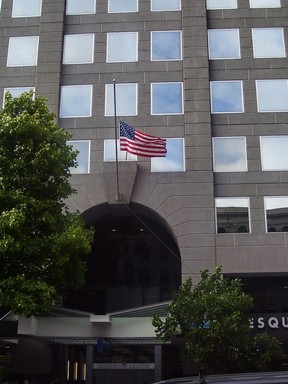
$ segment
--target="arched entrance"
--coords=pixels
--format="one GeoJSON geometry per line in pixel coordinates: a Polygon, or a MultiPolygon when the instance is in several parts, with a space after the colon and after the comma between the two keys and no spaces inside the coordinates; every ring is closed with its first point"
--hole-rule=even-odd
{"type": "Polygon", "coordinates": [[[104,204],[93,207],[83,213],[82,216],[88,226],[94,227],[95,235],[91,254],[86,257],[87,265],[86,283],[84,287],[76,291],[70,291],[64,298],[64,307],[99,314],[109,313],[129,308],[139,307],[169,300],[173,291],[177,289],[181,283],[181,260],[179,250],[175,240],[166,222],[153,210],[137,203],[128,204],[104,204]]]}

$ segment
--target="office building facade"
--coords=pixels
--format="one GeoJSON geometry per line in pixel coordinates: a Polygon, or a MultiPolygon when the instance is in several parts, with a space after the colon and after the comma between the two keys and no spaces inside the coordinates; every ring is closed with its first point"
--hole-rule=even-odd
{"type": "MultiPolygon", "coordinates": [[[[87,384],[104,379],[110,383],[128,378],[140,383],[184,373],[178,359],[178,347],[161,345],[155,338],[150,317],[156,313],[165,313],[163,304],[171,299],[171,294],[188,275],[197,283],[201,271],[221,265],[225,277],[242,277],[245,289],[255,297],[254,328],[272,328],[276,321],[285,341],[288,258],[288,160],[287,153],[288,135],[287,0],[6,0],[2,0],[0,24],[1,28],[0,103],[8,90],[14,97],[30,89],[46,98],[50,111],[55,113],[57,123],[71,134],[70,144],[78,151],[78,167],[71,170],[71,183],[78,192],[67,201],[70,211],[79,211],[86,224],[95,228],[95,238],[91,255],[87,256],[88,273],[85,287],[64,297],[62,308],[54,308],[53,316],[43,319],[17,318],[16,336],[7,346],[14,350],[8,363],[12,373],[35,373],[19,363],[20,350],[44,345],[38,368],[41,375],[59,372],[64,381],[86,380],[87,384]],[[119,143],[118,124],[120,119],[137,130],[166,139],[167,157],[146,158],[115,150],[119,143]]],[[[1,322],[16,324],[8,315],[1,322]]],[[[0,337],[7,340],[4,330],[0,337]]]]}

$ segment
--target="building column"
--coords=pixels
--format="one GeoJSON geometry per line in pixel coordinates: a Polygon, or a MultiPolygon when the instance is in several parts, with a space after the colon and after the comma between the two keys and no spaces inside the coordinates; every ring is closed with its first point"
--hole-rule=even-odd
{"type": "Polygon", "coordinates": [[[154,346],[155,362],[155,378],[154,376],[155,382],[157,382],[162,380],[162,346],[160,345],[156,345],[154,346]]]}
{"type": "Polygon", "coordinates": [[[93,357],[94,345],[87,345],[86,348],[86,384],[92,384],[93,382],[93,357]]]}

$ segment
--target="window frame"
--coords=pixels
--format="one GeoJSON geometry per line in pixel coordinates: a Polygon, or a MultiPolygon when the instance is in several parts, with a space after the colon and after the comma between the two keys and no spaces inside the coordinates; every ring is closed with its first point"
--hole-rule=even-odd
{"type": "MultiPolygon", "coordinates": [[[[253,57],[256,58],[285,58],[286,56],[286,49],[285,44],[284,29],[281,27],[270,27],[268,28],[252,28],[251,31],[252,35],[252,39],[253,57]],[[256,56],[256,50],[258,50],[256,44],[257,46],[256,35],[256,31],[268,31],[271,30],[279,30],[281,31],[282,45],[282,51],[283,51],[281,55],[261,55],[257,54],[256,56]]],[[[267,42],[266,41],[267,38],[262,38],[259,40],[267,42]]]]}
{"type": "Polygon", "coordinates": [[[179,138],[174,137],[170,138],[166,138],[167,153],[166,156],[167,157],[151,158],[151,173],[162,173],[181,172],[185,172],[186,168],[185,159],[186,159],[185,154],[185,139],[183,138],[179,138]],[[174,140],[182,141],[182,165],[181,169],[171,169],[167,168],[165,171],[163,168],[161,170],[161,165],[157,167],[157,163],[168,163],[168,167],[169,165],[169,158],[170,156],[175,154],[175,152],[171,150],[169,150],[169,147],[172,141],[176,141],[174,140]]]}
{"type": "Polygon", "coordinates": [[[208,29],[208,46],[209,60],[232,60],[241,59],[241,55],[240,38],[240,34],[239,29],[235,28],[224,29],[220,28],[222,29],[208,29]],[[236,32],[237,36],[237,56],[217,57],[218,56],[212,57],[211,50],[211,35],[214,31],[216,33],[220,31],[223,32],[236,32]]]}
{"type": "MultiPolygon", "coordinates": [[[[264,209],[265,223],[265,227],[266,233],[284,233],[284,231],[269,231],[268,225],[267,212],[267,201],[270,199],[274,199],[278,200],[283,199],[287,200],[287,208],[286,206],[288,212],[288,196],[265,196],[263,197],[264,203],[264,209]]],[[[276,208],[274,209],[278,209],[280,208],[276,208]]]]}
{"type": "Polygon", "coordinates": [[[35,89],[34,85],[33,87],[26,86],[20,87],[20,86],[18,87],[5,87],[3,91],[3,102],[2,107],[4,107],[5,100],[5,96],[6,92],[10,92],[12,96],[12,98],[17,97],[18,97],[23,93],[28,92],[32,90],[33,92],[33,100],[35,97],[35,89]],[[15,89],[21,90],[19,89],[23,89],[23,91],[17,96],[13,96],[13,90],[17,90],[15,89]]]}
{"type": "MultiPolygon", "coordinates": [[[[265,140],[267,141],[270,139],[279,139],[282,143],[287,140],[287,145],[288,143],[288,135],[271,135],[267,136],[261,136],[259,137],[260,145],[261,165],[261,170],[264,172],[268,172],[272,171],[279,172],[284,171],[288,171],[288,159],[287,162],[287,166],[282,168],[280,167],[273,167],[265,165],[268,161],[264,159],[265,155],[265,149],[264,144],[263,146],[265,140]]],[[[275,152],[280,153],[280,148],[277,149],[272,151],[275,152]]],[[[271,142],[270,145],[266,145],[271,148],[271,142]]],[[[286,146],[286,150],[285,155],[287,152],[287,148],[286,146]]],[[[281,160],[281,164],[283,164],[282,162],[281,160]]]]}
{"type": "Polygon", "coordinates": [[[92,115],[92,105],[93,89],[93,85],[89,84],[84,84],[86,85],[80,84],[82,85],[62,85],[61,88],[60,97],[59,114],[59,118],[84,118],[91,117],[92,115]],[[62,108],[63,99],[62,101],[63,93],[63,89],[72,88],[79,88],[82,87],[89,87],[90,89],[90,97],[89,114],[77,115],[63,115],[61,111],[62,111],[63,107],[62,108]]]}
{"type": "Polygon", "coordinates": [[[79,12],[70,13],[68,9],[69,8],[69,1],[74,2],[72,1],[76,1],[78,3],[76,4],[81,4],[82,1],[82,5],[84,0],[78,1],[80,0],[66,0],[66,7],[65,14],[68,15],[82,15],[95,14],[96,12],[96,0],[92,0],[94,4],[93,5],[93,11],[91,11],[85,12],[80,10],[79,12]],[[67,11],[68,10],[68,13],[67,11]]]}
{"type": "MultiPolygon", "coordinates": [[[[103,161],[106,162],[115,162],[116,160],[115,141],[115,139],[105,139],[104,142],[103,161]],[[108,150],[108,146],[111,145],[111,151],[115,152],[114,153],[114,156],[110,158],[107,159],[106,157],[108,150]]],[[[117,151],[118,161],[124,162],[126,161],[130,162],[133,161],[137,161],[137,155],[132,154],[126,151],[124,151],[120,150],[120,141],[121,140],[117,139],[117,151]]]]}
{"type": "Polygon", "coordinates": [[[90,64],[94,62],[94,56],[95,38],[95,34],[93,33],[87,33],[83,34],[65,34],[63,40],[63,45],[62,64],[65,65],[71,65],[86,64],[90,64]],[[67,49],[66,44],[67,46],[67,40],[72,39],[76,36],[78,37],[81,36],[92,37],[92,44],[90,48],[93,50],[90,52],[90,56],[91,56],[90,60],[84,61],[74,61],[76,62],[70,61],[65,61],[65,49],[67,49]]]}
{"type": "Polygon", "coordinates": [[[138,32],[133,31],[129,31],[127,32],[109,32],[107,33],[106,50],[106,63],[122,63],[126,62],[127,63],[138,62],[138,32]],[[109,59],[109,56],[111,56],[110,51],[113,48],[108,45],[111,44],[111,37],[117,35],[134,35],[135,37],[135,46],[133,47],[135,50],[135,60],[125,60],[121,59],[117,60],[114,59],[114,60],[109,59]]]}
{"type": "MultiPolygon", "coordinates": [[[[247,202],[248,219],[249,231],[241,233],[242,232],[225,232],[225,234],[243,234],[250,234],[251,232],[251,221],[250,202],[250,198],[248,197],[215,197],[215,224],[216,234],[218,234],[221,232],[218,232],[218,219],[217,208],[225,207],[229,208],[230,207],[237,207],[237,205],[228,206],[228,205],[223,206],[219,206],[218,207],[217,202],[221,200],[223,201],[226,200],[228,203],[229,199],[230,201],[235,200],[242,200],[247,202]]],[[[243,207],[245,207],[246,208],[247,207],[243,205],[243,207]]]]}
{"type": "Polygon", "coordinates": [[[151,107],[150,110],[151,116],[155,116],[172,115],[183,115],[184,113],[184,89],[183,82],[179,82],[175,81],[176,82],[170,81],[172,82],[155,82],[151,83],[150,88],[150,103],[151,107]],[[153,112],[154,102],[154,96],[153,87],[156,85],[160,85],[158,84],[163,85],[167,84],[165,85],[179,84],[181,87],[181,112],[169,112],[165,111],[160,113],[155,113],[153,112]]]}
{"type": "MultiPolygon", "coordinates": [[[[136,10],[129,10],[115,11],[111,11],[111,3],[110,5],[111,0],[108,0],[108,13],[133,13],[138,12],[139,6],[139,0],[135,0],[136,4],[136,10]]],[[[117,2],[122,1],[120,0],[116,0],[117,2]]]]}
{"type": "MultiPolygon", "coordinates": [[[[259,80],[255,80],[256,93],[257,105],[257,112],[260,113],[279,113],[284,112],[284,113],[288,112],[288,79],[261,79],[259,80]],[[260,108],[261,106],[261,101],[259,97],[259,86],[257,86],[261,83],[266,83],[266,84],[275,82],[279,82],[280,81],[286,82],[286,88],[287,96],[286,94],[287,99],[286,101],[287,105],[286,109],[278,109],[280,110],[274,109],[266,109],[260,108]]],[[[266,91],[265,91],[266,93],[268,92],[266,91]]]]}
{"type": "MultiPolygon", "coordinates": [[[[78,164],[76,168],[71,167],[70,170],[71,175],[81,175],[90,174],[90,169],[91,163],[90,165],[91,159],[91,140],[83,140],[71,139],[66,142],[68,146],[69,145],[74,145],[71,143],[88,143],[87,159],[86,158],[85,162],[87,161],[87,172],[77,172],[77,170],[79,167],[79,166],[78,164]]],[[[78,157],[79,154],[77,154],[76,162],[79,164],[78,157]]],[[[76,151],[80,152],[78,149],[73,147],[73,150],[76,151]]]]}
{"type": "MultiPolygon", "coordinates": [[[[137,116],[138,114],[138,83],[117,83],[115,87],[116,89],[116,114],[118,116],[137,116]],[[120,100],[121,100],[121,96],[120,99],[119,98],[119,90],[122,86],[123,88],[126,86],[131,86],[135,87],[135,113],[131,113],[127,114],[125,113],[121,113],[121,111],[119,111],[119,105],[117,104],[117,100],[120,100]]],[[[105,84],[105,100],[104,113],[105,117],[108,117],[115,116],[114,105],[114,84],[105,84]],[[112,100],[108,102],[108,96],[110,96],[108,89],[111,89],[112,95],[112,100]],[[111,109],[109,103],[113,103],[112,104],[113,113],[108,113],[109,109],[111,109]]]]}
{"type": "Polygon", "coordinates": [[[177,9],[166,9],[168,8],[160,9],[162,8],[157,9],[153,9],[153,1],[158,1],[156,0],[150,0],[150,11],[153,12],[177,12],[181,11],[181,0],[175,0],[175,2],[177,1],[179,5],[177,9]]]}
{"type": "Polygon", "coordinates": [[[248,165],[247,152],[247,148],[246,137],[244,136],[232,136],[226,137],[213,137],[212,139],[212,143],[213,163],[213,172],[218,173],[231,173],[248,172],[248,165]],[[239,170],[217,170],[215,154],[215,142],[219,140],[231,140],[229,139],[236,140],[242,140],[244,145],[245,167],[245,169],[239,170]]]}
{"type": "Polygon", "coordinates": [[[227,1],[231,2],[231,6],[229,7],[230,6],[225,6],[224,8],[219,6],[218,8],[218,6],[214,7],[211,8],[208,4],[209,0],[206,0],[206,9],[209,10],[214,10],[231,9],[237,9],[238,7],[237,0],[229,0],[227,1]]]}
{"type": "MultiPolygon", "coordinates": [[[[38,0],[39,2],[40,3],[36,5],[39,6],[38,11],[37,13],[27,14],[19,15],[15,15],[15,1],[19,1],[17,0],[13,0],[12,7],[12,12],[11,17],[14,18],[32,17],[40,17],[42,12],[42,0],[38,0]]],[[[0,4],[0,9],[1,7],[1,2],[0,4]]],[[[24,1],[27,2],[27,0],[24,1]]]]}
{"type": "MultiPolygon", "coordinates": [[[[211,110],[211,114],[230,114],[243,113],[245,112],[244,105],[244,98],[243,85],[243,81],[241,80],[221,80],[219,81],[210,81],[210,94],[211,110]],[[213,104],[213,85],[217,83],[239,83],[240,85],[241,106],[241,110],[233,111],[214,111],[213,104]]],[[[228,98],[231,99],[231,97],[228,98]]]]}
{"type": "MultiPolygon", "coordinates": [[[[252,9],[258,8],[256,9],[263,8],[281,8],[281,0],[272,0],[273,1],[276,3],[276,2],[278,2],[278,6],[277,3],[276,5],[268,6],[265,5],[264,7],[262,6],[261,5],[262,3],[263,5],[263,0],[260,0],[259,5],[260,3],[260,6],[251,6],[251,3],[256,0],[249,0],[249,7],[252,9]]],[[[270,0],[268,0],[270,1],[272,1],[270,0]]],[[[256,1],[257,3],[257,0],[256,1]]]]}
{"type": "Polygon", "coordinates": [[[6,66],[10,68],[13,67],[29,67],[29,66],[33,67],[37,66],[38,59],[39,41],[39,36],[31,35],[33,36],[17,36],[9,37],[7,60],[6,66]],[[20,40],[21,38],[22,42],[25,38],[25,40],[32,39],[34,40],[33,47],[32,47],[34,51],[35,48],[35,52],[33,52],[35,56],[32,62],[30,63],[23,64],[15,63],[17,64],[10,63],[11,59],[11,54],[13,57],[13,41],[20,40]]]}
{"type": "Polygon", "coordinates": [[[151,31],[150,34],[150,60],[153,61],[179,61],[183,60],[183,56],[182,39],[182,31],[180,30],[163,30],[161,31],[151,31]],[[163,34],[168,33],[174,33],[179,35],[179,43],[180,53],[180,57],[174,58],[169,58],[153,59],[153,43],[154,39],[153,35],[157,33],[163,34]]]}

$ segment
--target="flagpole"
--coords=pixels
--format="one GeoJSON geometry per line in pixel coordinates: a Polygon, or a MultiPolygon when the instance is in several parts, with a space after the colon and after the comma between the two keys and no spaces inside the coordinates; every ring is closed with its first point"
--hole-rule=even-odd
{"type": "Polygon", "coordinates": [[[117,107],[116,100],[116,81],[117,80],[113,79],[113,83],[114,99],[114,120],[115,138],[115,145],[116,163],[116,201],[120,201],[121,199],[121,197],[119,189],[119,172],[118,159],[117,140],[117,114],[116,105],[117,107]]]}

